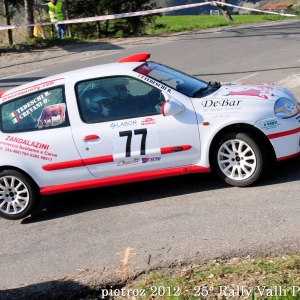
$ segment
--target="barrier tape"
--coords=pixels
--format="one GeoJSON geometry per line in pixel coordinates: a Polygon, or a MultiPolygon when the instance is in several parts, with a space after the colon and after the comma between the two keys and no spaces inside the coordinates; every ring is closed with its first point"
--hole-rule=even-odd
{"type": "Polygon", "coordinates": [[[267,11],[264,11],[256,9],[242,7],[230,4],[217,1],[211,1],[209,2],[199,3],[170,7],[157,9],[142,11],[135,12],[131,12],[119,14],[107,15],[91,17],[74,19],[65,20],[57,22],[49,22],[29,24],[18,24],[12,25],[0,26],[0,30],[5,30],[9,29],[22,28],[38,26],[42,26],[56,24],[70,24],[90,22],[107,20],[114,19],[131,17],[148,15],[152,14],[168,12],[178,10],[190,8],[207,5],[214,5],[219,4],[247,10],[266,13],[268,14],[272,14],[286,16],[297,16],[292,14],[285,14],[267,11]]]}

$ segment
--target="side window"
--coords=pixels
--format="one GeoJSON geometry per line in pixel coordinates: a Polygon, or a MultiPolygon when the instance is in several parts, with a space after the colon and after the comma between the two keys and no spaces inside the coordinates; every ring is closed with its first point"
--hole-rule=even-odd
{"type": "Polygon", "coordinates": [[[64,99],[63,87],[57,87],[55,88],[41,91],[33,94],[27,95],[2,105],[1,110],[1,116],[2,130],[5,132],[16,132],[37,130],[70,125],[66,117],[66,105],[64,99]]]}
{"type": "Polygon", "coordinates": [[[123,119],[161,114],[161,105],[165,100],[160,90],[142,82],[134,78],[121,76],[123,77],[112,77],[96,79],[89,81],[81,82],[76,85],[76,93],[81,117],[84,122],[89,123],[101,122],[114,120],[123,119]]]}

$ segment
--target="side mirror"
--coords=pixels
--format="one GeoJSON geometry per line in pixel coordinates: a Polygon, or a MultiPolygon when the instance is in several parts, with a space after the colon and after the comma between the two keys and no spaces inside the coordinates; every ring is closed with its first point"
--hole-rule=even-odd
{"type": "Polygon", "coordinates": [[[164,100],[166,101],[162,103],[161,111],[162,111],[163,116],[168,116],[175,115],[185,110],[185,106],[180,102],[176,99],[174,98],[170,95],[164,92],[162,92],[164,99],[170,99],[168,100],[164,100]]]}
{"type": "Polygon", "coordinates": [[[162,105],[162,112],[163,116],[166,116],[175,115],[185,110],[185,107],[181,103],[173,101],[174,100],[166,100],[162,105]]]}

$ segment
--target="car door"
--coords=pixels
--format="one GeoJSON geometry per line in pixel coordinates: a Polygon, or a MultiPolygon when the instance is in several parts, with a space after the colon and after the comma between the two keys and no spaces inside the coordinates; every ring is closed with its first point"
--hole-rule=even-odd
{"type": "Polygon", "coordinates": [[[92,174],[97,177],[104,177],[135,173],[193,164],[199,161],[199,135],[195,113],[189,98],[183,96],[185,110],[176,116],[162,116],[161,107],[166,100],[162,92],[158,89],[135,78],[127,76],[114,76],[78,82],[75,87],[80,119],[72,124],[73,135],[80,155],[92,174]],[[85,106],[83,104],[87,96],[94,99],[100,107],[106,105],[110,107],[108,115],[95,114],[94,118],[88,119],[85,106]]]}
{"type": "Polygon", "coordinates": [[[3,133],[0,141],[1,145],[0,150],[4,151],[1,156],[1,165],[11,165],[23,170],[32,176],[40,187],[48,187],[60,184],[90,179],[92,177],[86,167],[81,163],[81,159],[74,142],[70,126],[68,114],[68,109],[65,101],[63,79],[60,84],[44,89],[38,89],[47,83],[40,84],[19,93],[21,95],[15,99],[2,104],[1,109],[1,130],[3,133]],[[31,90],[35,91],[30,93],[31,90]]]}

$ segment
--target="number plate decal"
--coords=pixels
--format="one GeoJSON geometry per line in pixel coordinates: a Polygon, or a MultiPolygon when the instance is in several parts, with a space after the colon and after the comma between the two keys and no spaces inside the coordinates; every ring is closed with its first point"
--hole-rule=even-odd
{"type": "Polygon", "coordinates": [[[159,163],[160,160],[145,160],[145,158],[159,157],[161,156],[158,136],[157,125],[152,122],[150,126],[148,125],[141,125],[145,123],[139,119],[134,120],[118,121],[110,124],[110,136],[113,156],[117,167],[122,166],[127,166],[138,165],[141,163],[149,162],[154,163],[159,163]]]}

